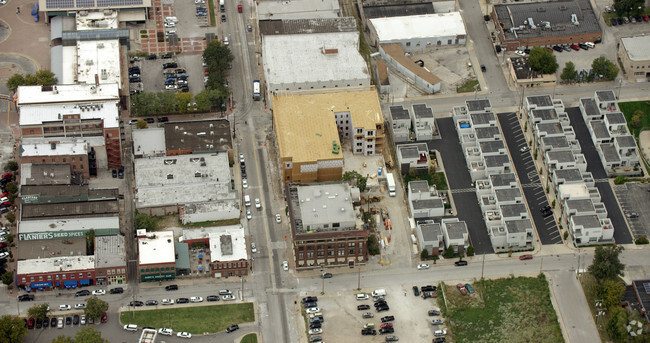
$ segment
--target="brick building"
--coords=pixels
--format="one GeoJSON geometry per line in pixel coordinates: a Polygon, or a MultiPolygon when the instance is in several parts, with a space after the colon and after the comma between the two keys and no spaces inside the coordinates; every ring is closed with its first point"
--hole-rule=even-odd
{"type": "Polygon", "coordinates": [[[235,227],[225,228],[216,232],[209,234],[210,258],[210,265],[212,276],[217,277],[243,276],[248,275],[250,267],[247,251],[247,246],[245,238],[244,230],[240,225],[235,227]]]}
{"type": "Polygon", "coordinates": [[[95,272],[97,285],[117,285],[126,284],[128,279],[127,274],[125,240],[123,236],[119,235],[110,236],[95,237],[95,272]]]}
{"type": "Polygon", "coordinates": [[[122,164],[119,119],[119,107],[120,101],[118,84],[78,84],[47,86],[19,86],[17,92],[17,105],[20,116],[19,124],[22,137],[42,137],[46,138],[63,137],[101,137],[104,142],[101,150],[95,149],[98,161],[106,161],[107,168],[119,168],[122,164]]]}
{"type": "Polygon", "coordinates": [[[563,0],[559,1],[511,4],[494,4],[491,15],[498,32],[498,38],[501,46],[509,50],[514,50],[518,48],[531,48],[537,46],[550,46],[558,44],[574,44],[588,42],[600,42],[602,38],[602,30],[589,0],[563,0]]]}
{"type": "Polygon", "coordinates": [[[166,231],[146,232],[143,230],[138,230],[137,234],[138,238],[138,278],[140,282],[147,281],[155,281],[173,279],[175,278],[175,271],[176,263],[173,231],[166,231]]]}
{"type": "Polygon", "coordinates": [[[46,138],[30,139],[26,138],[21,141],[19,151],[21,163],[42,164],[48,163],[55,164],[69,164],[71,174],[79,174],[85,181],[90,177],[89,158],[90,146],[85,140],[67,141],[62,142],[56,138],[46,138]]]}
{"type": "Polygon", "coordinates": [[[22,260],[17,261],[16,274],[16,283],[18,287],[26,289],[42,289],[44,290],[58,288],[74,288],[87,285],[93,285],[95,280],[95,256],[59,256],[57,257],[42,258],[22,260]]]}
{"type": "Polygon", "coordinates": [[[313,185],[287,185],[285,190],[288,197],[289,213],[296,270],[331,266],[352,265],[367,262],[367,242],[370,230],[361,228],[362,223],[356,221],[356,213],[352,203],[349,185],[333,183],[313,185]]]}

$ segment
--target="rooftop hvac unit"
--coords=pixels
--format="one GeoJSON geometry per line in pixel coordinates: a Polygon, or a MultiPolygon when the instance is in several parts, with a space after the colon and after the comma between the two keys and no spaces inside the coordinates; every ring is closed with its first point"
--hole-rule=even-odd
{"type": "Polygon", "coordinates": [[[97,48],[102,49],[104,48],[104,43],[98,43],[97,46],[97,48]]]}

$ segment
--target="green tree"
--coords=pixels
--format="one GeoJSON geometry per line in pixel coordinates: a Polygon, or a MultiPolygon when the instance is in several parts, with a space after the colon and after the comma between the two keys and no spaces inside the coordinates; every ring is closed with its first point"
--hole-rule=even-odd
{"type": "Polygon", "coordinates": [[[422,261],[430,259],[429,258],[429,253],[427,249],[423,249],[420,256],[422,261]]]}
{"type": "Polygon", "coordinates": [[[9,182],[6,186],[6,188],[5,188],[8,193],[16,193],[18,190],[17,185],[13,182],[9,182]]]}
{"type": "Polygon", "coordinates": [[[626,16],[633,15],[635,16],[643,14],[643,10],[645,6],[644,0],[615,0],[613,6],[618,16],[626,16]]]}
{"type": "Polygon", "coordinates": [[[221,99],[225,98],[223,94],[222,95],[220,91],[211,89],[205,89],[196,95],[194,99],[197,105],[197,109],[201,112],[205,112],[217,109],[222,103],[221,99]]]}
{"type": "Polygon", "coordinates": [[[186,113],[190,111],[189,106],[192,102],[193,98],[193,94],[188,92],[183,92],[175,94],[176,102],[176,106],[180,112],[185,113],[186,113]]]}
{"type": "Polygon", "coordinates": [[[2,283],[6,285],[7,286],[11,285],[11,284],[13,281],[13,272],[9,271],[8,271],[3,274],[2,275],[2,283]]]}
{"type": "Polygon", "coordinates": [[[619,70],[615,63],[609,60],[604,56],[601,56],[593,60],[592,64],[592,68],[596,76],[597,75],[602,75],[602,78],[606,80],[614,80],[618,74],[619,70]]]}
{"type": "Polygon", "coordinates": [[[438,259],[439,261],[440,256],[439,258],[439,255],[435,254],[431,256],[433,257],[432,258],[434,262],[435,265],[438,259]]]}
{"type": "Polygon", "coordinates": [[[95,234],[95,233],[94,229],[92,229],[86,232],[86,242],[87,254],[90,255],[94,255],[95,234]]]}
{"type": "Polygon", "coordinates": [[[469,247],[468,245],[467,252],[467,256],[474,256],[475,254],[475,249],[471,244],[469,247]]]}
{"type": "Polygon", "coordinates": [[[86,305],[84,309],[84,313],[88,318],[92,318],[96,319],[100,317],[102,314],[108,310],[109,304],[95,296],[93,296],[87,300],[86,305]]]}
{"type": "Polygon", "coordinates": [[[229,48],[216,40],[209,43],[203,53],[203,58],[207,65],[206,69],[209,73],[207,87],[209,89],[217,89],[223,87],[225,88],[225,82],[228,69],[229,69],[234,58],[229,48]]]}
{"type": "Polygon", "coordinates": [[[450,245],[450,246],[446,248],[443,254],[443,258],[444,257],[448,259],[449,259],[453,258],[455,254],[453,245],[450,245]]]}
{"type": "Polygon", "coordinates": [[[575,68],[575,64],[570,61],[565,64],[565,66],[562,71],[560,76],[561,80],[566,81],[574,81],[578,74],[575,68]]]}
{"type": "Polygon", "coordinates": [[[52,343],[75,343],[74,339],[68,336],[63,335],[59,335],[59,336],[52,340],[52,343]]]}
{"type": "Polygon", "coordinates": [[[155,93],[149,92],[144,92],[139,94],[135,94],[131,96],[131,111],[134,115],[141,116],[151,115],[155,114],[159,110],[157,102],[157,97],[155,93]]]}
{"type": "Polygon", "coordinates": [[[148,128],[148,123],[143,119],[139,119],[136,123],[136,128],[139,129],[144,129],[148,128]]]}
{"type": "Polygon", "coordinates": [[[109,343],[109,341],[101,337],[101,333],[93,328],[95,327],[86,327],[77,332],[75,335],[74,343],[109,343]]]}
{"type": "Polygon", "coordinates": [[[144,213],[142,213],[136,212],[135,218],[134,221],[134,226],[136,230],[144,229],[148,231],[152,231],[158,228],[157,227],[155,220],[150,216],[144,213]]]}
{"type": "Polygon", "coordinates": [[[614,280],[623,274],[624,264],[619,261],[619,254],[624,250],[622,246],[615,245],[606,247],[600,246],[596,247],[594,258],[592,263],[587,270],[599,281],[606,280],[614,280]]]}
{"type": "Polygon", "coordinates": [[[161,108],[157,112],[168,113],[172,113],[178,110],[176,106],[177,104],[176,98],[174,93],[166,92],[158,92],[156,94],[158,103],[161,108]]]}
{"type": "Polygon", "coordinates": [[[617,342],[624,342],[628,336],[627,332],[626,327],[628,323],[628,315],[625,309],[619,306],[618,306],[611,309],[609,315],[609,321],[607,324],[607,331],[612,339],[617,342]]]}
{"type": "Polygon", "coordinates": [[[555,56],[552,52],[545,48],[539,47],[534,47],[531,51],[529,55],[529,62],[531,69],[532,69],[542,74],[551,74],[555,73],[559,66],[555,56]]]}
{"type": "Polygon", "coordinates": [[[360,191],[360,192],[364,192],[366,190],[367,184],[367,177],[363,177],[359,172],[355,171],[348,171],[344,173],[342,178],[344,181],[348,181],[355,180],[357,188],[358,187],[360,191]]]}
{"type": "Polygon", "coordinates": [[[599,299],[602,299],[606,309],[610,309],[619,305],[625,291],[625,287],[624,283],[614,280],[610,279],[606,279],[601,281],[597,283],[596,288],[596,293],[599,299]]]}
{"type": "Polygon", "coordinates": [[[44,304],[35,305],[29,308],[28,311],[28,316],[36,319],[40,319],[42,320],[46,317],[47,317],[50,311],[49,310],[49,304],[47,303],[42,303],[44,304]]]}
{"type": "MultiPolygon", "coordinates": [[[[15,214],[12,212],[10,212],[5,214],[5,219],[10,223],[14,223],[15,219],[15,214]]],[[[8,236],[6,237],[10,237],[12,236],[8,236]]]]}
{"type": "Polygon", "coordinates": [[[645,113],[644,112],[640,110],[636,110],[631,117],[630,121],[631,125],[635,127],[636,128],[640,128],[642,125],[642,120],[645,115],[645,113]]]}
{"type": "Polygon", "coordinates": [[[27,332],[24,322],[21,318],[9,315],[5,315],[0,318],[0,332],[1,342],[6,343],[18,343],[22,342],[27,332]]]}
{"type": "Polygon", "coordinates": [[[55,85],[58,81],[54,74],[48,70],[43,69],[38,71],[34,74],[28,74],[24,76],[20,74],[14,74],[7,82],[7,87],[13,92],[15,92],[19,86],[28,85],[43,85],[48,86],[55,85]]]}
{"type": "Polygon", "coordinates": [[[12,159],[5,164],[4,169],[7,172],[14,172],[18,170],[18,163],[12,159]]]}

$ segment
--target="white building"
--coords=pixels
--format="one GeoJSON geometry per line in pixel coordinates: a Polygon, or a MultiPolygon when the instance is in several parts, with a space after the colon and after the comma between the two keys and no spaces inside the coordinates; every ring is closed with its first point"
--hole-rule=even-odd
{"type": "Polygon", "coordinates": [[[160,157],[142,158],[134,160],[135,170],[136,208],[140,211],[154,215],[164,215],[170,213],[178,213],[184,223],[201,221],[233,219],[240,217],[240,196],[232,189],[227,151],[214,154],[183,155],[160,157]]]}
{"type": "Polygon", "coordinates": [[[210,258],[211,268],[215,277],[222,277],[247,275],[241,271],[248,269],[248,260],[247,245],[243,226],[235,227],[230,226],[209,234],[210,258]]]}
{"type": "Polygon", "coordinates": [[[176,258],[174,240],[174,231],[161,231],[145,232],[145,230],[138,230],[137,234],[138,238],[138,277],[139,281],[144,281],[168,279],[175,279],[175,273],[176,258]]]}
{"type": "Polygon", "coordinates": [[[389,109],[391,129],[393,137],[393,141],[396,143],[405,142],[411,141],[410,140],[411,116],[408,109],[401,106],[390,106],[389,109]]]}
{"type": "Polygon", "coordinates": [[[155,128],[139,129],[132,131],[133,143],[133,154],[134,158],[159,157],[166,155],[165,132],[164,128],[153,127],[155,128]]]}
{"type": "Polygon", "coordinates": [[[408,175],[412,170],[420,174],[429,172],[429,158],[428,147],[426,143],[416,143],[414,144],[405,144],[397,146],[397,155],[399,170],[404,175],[408,175]]]}
{"type": "Polygon", "coordinates": [[[431,108],[424,104],[414,104],[412,107],[412,125],[414,129],[415,133],[415,141],[421,141],[432,140],[437,133],[437,130],[435,122],[434,114],[431,108]]]}
{"type": "Polygon", "coordinates": [[[426,249],[431,257],[433,255],[438,255],[444,248],[444,238],[441,227],[439,223],[418,223],[416,228],[416,232],[418,240],[418,247],[420,252],[426,249]]]}
{"type": "Polygon", "coordinates": [[[323,0],[319,1],[303,0],[265,0],[265,1],[255,1],[257,16],[258,20],[272,20],[295,19],[310,19],[337,18],[341,16],[339,2],[335,0],[323,0]]]}
{"type": "Polygon", "coordinates": [[[263,37],[262,48],[262,56],[268,92],[307,90],[312,89],[349,87],[370,85],[370,74],[365,61],[359,52],[359,32],[335,32],[329,33],[278,35],[271,35],[263,37]]]}
{"type": "Polygon", "coordinates": [[[463,20],[459,12],[451,12],[409,16],[376,18],[369,20],[370,24],[370,40],[374,46],[387,43],[400,43],[405,52],[422,51],[438,46],[449,45],[465,45],[466,41],[466,32],[463,20]]]}
{"type": "Polygon", "coordinates": [[[469,246],[469,235],[466,223],[463,221],[461,221],[457,218],[451,218],[449,219],[443,219],[441,222],[441,226],[445,242],[445,247],[448,248],[451,246],[454,246],[454,251],[457,252],[459,251],[459,247],[463,247],[465,251],[469,246]]]}
{"type": "Polygon", "coordinates": [[[444,214],[444,203],[441,197],[439,196],[435,186],[429,186],[428,181],[412,181],[408,183],[408,203],[410,211],[412,217],[417,219],[421,218],[442,217],[444,214]]]}

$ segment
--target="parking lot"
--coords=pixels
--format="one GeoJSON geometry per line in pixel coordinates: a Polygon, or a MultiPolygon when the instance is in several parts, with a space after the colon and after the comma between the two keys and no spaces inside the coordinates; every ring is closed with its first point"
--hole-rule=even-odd
{"type": "MultiPolygon", "coordinates": [[[[400,287],[386,288],[385,300],[390,308],[388,311],[377,312],[373,306],[372,289],[365,289],[361,291],[352,290],[343,292],[331,293],[322,296],[317,294],[318,298],[318,305],[324,317],[322,338],[324,342],[342,342],[346,341],[369,342],[384,342],[386,336],[394,335],[398,337],[400,342],[430,342],[434,336],[434,330],[443,328],[445,326],[435,326],[430,323],[432,319],[444,319],[439,316],[432,317],[428,316],[428,310],[439,310],[436,298],[423,299],[421,295],[416,298],[410,285],[404,288],[400,287]],[[394,316],[393,327],[395,333],[379,334],[382,322],[381,318],[386,316],[394,316]],[[365,323],[373,323],[377,335],[361,335],[365,323]],[[365,293],[369,295],[368,300],[356,300],[356,294],[365,293]],[[370,310],[357,310],[358,305],[368,305],[370,310]],[[363,318],[363,313],[372,313],[374,318],[363,318]]],[[[296,303],[301,304],[300,299],[296,303]]]]}
{"type": "Polygon", "coordinates": [[[138,66],[141,72],[140,76],[141,82],[129,84],[132,91],[136,89],[143,92],[156,92],[165,91],[165,76],[163,73],[163,64],[166,63],[176,62],[178,68],[184,68],[189,76],[187,78],[190,93],[196,94],[200,92],[204,89],[204,85],[202,61],[201,55],[176,55],[164,60],[159,56],[154,60],[149,60],[145,58],[140,58],[140,60],[130,64],[130,67],[138,66]]]}
{"type": "Polygon", "coordinates": [[[650,213],[648,213],[647,209],[650,202],[650,186],[646,184],[634,182],[621,185],[614,186],[614,192],[615,192],[634,238],[637,238],[642,235],[650,237],[650,213]]]}

